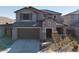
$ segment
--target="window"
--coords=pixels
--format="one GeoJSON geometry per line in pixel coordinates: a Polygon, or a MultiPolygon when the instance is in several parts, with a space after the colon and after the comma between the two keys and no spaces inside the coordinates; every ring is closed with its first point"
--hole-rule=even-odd
{"type": "Polygon", "coordinates": [[[32,14],[21,14],[20,16],[21,18],[19,19],[26,20],[32,20],[32,14]]]}
{"type": "Polygon", "coordinates": [[[54,16],[54,20],[56,17],[57,16],[54,16]]]}
{"type": "Polygon", "coordinates": [[[73,21],[74,23],[78,23],[79,21],[79,15],[75,15],[73,21]]]}

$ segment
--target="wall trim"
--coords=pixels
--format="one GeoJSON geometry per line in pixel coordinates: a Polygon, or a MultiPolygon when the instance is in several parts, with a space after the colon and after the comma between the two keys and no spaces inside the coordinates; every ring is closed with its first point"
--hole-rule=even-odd
{"type": "Polygon", "coordinates": [[[42,28],[40,27],[14,27],[17,28],[42,28]]]}

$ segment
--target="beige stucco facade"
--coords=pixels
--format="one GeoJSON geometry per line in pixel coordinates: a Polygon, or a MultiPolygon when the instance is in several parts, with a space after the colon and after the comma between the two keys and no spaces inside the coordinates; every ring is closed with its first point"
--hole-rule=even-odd
{"type": "Polygon", "coordinates": [[[78,25],[79,21],[79,10],[72,12],[63,16],[64,20],[64,24],[68,25],[67,29],[74,30],[75,36],[78,37],[79,37],[79,25],[78,27],[79,23],[78,25]]]}
{"type": "MultiPolygon", "coordinates": [[[[52,33],[56,31],[56,25],[55,21],[54,21],[51,19],[46,19],[43,23],[41,28],[40,26],[40,38],[38,39],[46,40],[46,29],[52,29],[52,33]]],[[[20,28],[24,28],[22,27],[14,27],[12,31],[13,32],[12,36],[13,34],[12,39],[17,39],[17,32],[18,34],[17,29],[20,28]]],[[[23,27],[27,29],[28,28],[38,28],[36,27],[23,27]]]]}
{"type": "Polygon", "coordinates": [[[79,14],[68,14],[63,16],[64,22],[64,24],[68,25],[75,24],[75,22],[79,22],[78,21],[79,14]]]}
{"type": "Polygon", "coordinates": [[[37,19],[37,14],[29,10],[22,10],[21,12],[17,13],[16,14],[16,22],[30,22],[31,21],[35,22],[37,19]],[[24,20],[20,18],[21,14],[32,14],[32,20],[28,19],[30,20],[24,20]]]}
{"type": "MultiPolygon", "coordinates": [[[[61,14],[51,14],[50,16],[49,14],[43,14],[41,11],[40,13],[37,13],[33,11],[28,9],[22,9],[22,10],[16,13],[16,22],[37,22],[37,20],[42,20],[43,21],[42,23],[42,26],[40,27],[40,38],[39,39],[46,40],[46,29],[52,29],[52,33],[56,31],[56,21],[54,21],[54,16],[56,16],[56,20],[58,20],[58,21],[61,20],[61,14]],[[30,14],[31,13],[32,14],[32,20],[29,19],[29,20],[24,20],[20,18],[22,12],[22,14],[30,14]],[[48,17],[51,17],[51,19],[48,18],[48,17]],[[43,20],[44,20],[44,21],[43,20]]],[[[23,27],[13,27],[13,30],[12,30],[12,39],[17,39],[17,34],[18,34],[18,31],[17,30],[18,28],[23,28],[23,27]]],[[[32,28],[33,29],[33,28],[37,28],[37,27],[24,27],[25,28],[27,29],[27,28],[32,28]]]]}
{"type": "Polygon", "coordinates": [[[69,15],[62,16],[64,17],[64,24],[69,25],[72,23],[72,19],[70,18],[73,16],[69,15]]]}
{"type": "Polygon", "coordinates": [[[79,36],[79,28],[77,27],[73,28],[75,29],[76,35],[77,36],[79,36]]]}
{"type": "Polygon", "coordinates": [[[55,21],[54,21],[51,19],[47,19],[43,22],[42,26],[41,30],[42,29],[41,33],[42,31],[41,36],[42,34],[42,39],[45,39],[46,41],[46,29],[52,29],[52,33],[56,31],[56,25],[55,21]]]}

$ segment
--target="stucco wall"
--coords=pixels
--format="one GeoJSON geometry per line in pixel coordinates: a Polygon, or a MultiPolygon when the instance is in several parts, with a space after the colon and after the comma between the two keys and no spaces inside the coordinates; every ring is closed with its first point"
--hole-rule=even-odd
{"type": "Polygon", "coordinates": [[[13,27],[12,32],[12,40],[16,40],[17,38],[17,28],[15,27],[13,27]]]}
{"type": "Polygon", "coordinates": [[[5,27],[0,27],[0,37],[4,37],[5,33],[5,27]]]}
{"type": "Polygon", "coordinates": [[[72,22],[71,16],[72,17],[73,16],[69,15],[65,15],[64,18],[64,24],[70,25],[72,22]]]}
{"type": "MultiPolygon", "coordinates": [[[[76,18],[79,17],[79,14],[68,14],[70,15],[65,15],[64,18],[64,23],[68,25],[73,24],[77,25],[76,24],[75,22],[77,22],[78,19],[79,21],[79,19],[76,18]]],[[[77,38],[78,37],[79,39],[79,27],[73,26],[73,30],[75,30],[75,34],[77,38]]],[[[71,25],[70,27],[67,28],[71,29],[71,25]]]]}
{"type": "Polygon", "coordinates": [[[42,27],[42,38],[45,39],[46,39],[46,29],[52,29],[52,33],[56,31],[56,23],[51,19],[47,19],[43,22],[42,27]]]}
{"type": "Polygon", "coordinates": [[[43,14],[42,12],[38,13],[38,14],[31,10],[27,9],[24,9],[22,10],[17,13],[16,14],[16,21],[19,22],[24,22],[28,20],[24,20],[20,19],[20,14],[23,13],[25,14],[30,13],[32,14],[32,20],[30,20],[35,22],[37,20],[43,20],[47,18],[48,17],[54,18],[55,15],[57,17],[55,18],[59,21],[61,21],[61,15],[57,14],[50,15],[48,14],[43,14]],[[45,17],[45,15],[46,15],[46,16],[45,17]]]}
{"type": "Polygon", "coordinates": [[[79,36],[79,28],[78,27],[74,27],[76,35],[77,36],[79,36]]]}
{"type": "Polygon", "coordinates": [[[43,26],[42,28],[45,30],[47,28],[52,28],[53,33],[56,29],[56,25],[55,21],[52,20],[54,19],[46,19],[43,23],[42,27],[43,26]]]}
{"type": "Polygon", "coordinates": [[[78,22],[79,18],[79,14],[68,14],[70,15],[65,15],[64,18],[64,23],[68,25],[73,24],[77,24],[74,22],[78,22]]]}
{"type": "Polygon", "coordinates": [[[23,10],[18,13],[16,13],[16,21],[18,22],[22,22],[29,21],[27,20],[20,19],[20,14],[22,13],[26,14],[30,14],[31,12],[32,16],[32,20],[29,20],[30,21],[36,21],[37,17],[37,14],[27,9],[28,10],[23,10]]]}

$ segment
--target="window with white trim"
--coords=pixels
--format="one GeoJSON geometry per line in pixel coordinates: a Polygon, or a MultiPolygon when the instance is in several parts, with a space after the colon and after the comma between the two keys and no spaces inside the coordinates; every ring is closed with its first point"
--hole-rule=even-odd
{"type": "Polygon", "coordinates": [[[23,20],[32,20],[32,14],[28,13],[29,14],[22,14],[21,12],[20,17],[20,19],[23,20]]]}

